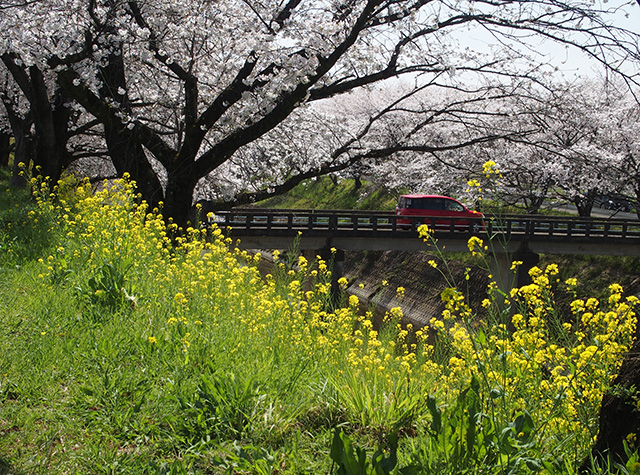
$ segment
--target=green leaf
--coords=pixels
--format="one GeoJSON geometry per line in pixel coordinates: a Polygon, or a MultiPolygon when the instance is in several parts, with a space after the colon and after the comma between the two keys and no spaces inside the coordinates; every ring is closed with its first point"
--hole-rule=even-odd
{"type": "Polygon", "coordinates": [[[432,417],[432,420],[430,426],[431,430],[436,434],[442,434],[442,413],[441,409],[437,407],[435,396],[429,395],[427,399],[427,407],[432,417]]]}

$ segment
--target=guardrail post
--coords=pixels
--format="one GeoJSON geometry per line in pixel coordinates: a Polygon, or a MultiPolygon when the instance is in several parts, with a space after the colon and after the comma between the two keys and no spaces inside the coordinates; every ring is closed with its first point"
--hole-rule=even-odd
{"type": "Polygon", "coordinates": [[[335,214],[331,214],[329,217],[328,222],[328,228],[330,231],[334,231],[337,230],[337,217],[335,214]]]}

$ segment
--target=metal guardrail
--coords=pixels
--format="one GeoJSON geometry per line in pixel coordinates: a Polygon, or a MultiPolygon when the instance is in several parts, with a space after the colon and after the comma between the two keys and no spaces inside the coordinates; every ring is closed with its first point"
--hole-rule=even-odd
{"type": "Polygon", "coordinates": [[[483,219],[457,218],[425,216],[399,216],[387,211],[317,210],[238,209],[216,213],[213,222],[223,229],[231,229],[234,237],[249,236],[294,236],[299,233],[308,236],[344,236],[380,238],[416,236],[419,225],[426,224],[434,231],[436,236],[457,239],[468,239],[470,235],[481,235],[498,236],[512,240],[562,241],[567,242],[621,241],[628,244],[630,240],[640,242],[640,220],[574,218],[562,216],[537,216],[521,215],[487,216],[483,219]]]}

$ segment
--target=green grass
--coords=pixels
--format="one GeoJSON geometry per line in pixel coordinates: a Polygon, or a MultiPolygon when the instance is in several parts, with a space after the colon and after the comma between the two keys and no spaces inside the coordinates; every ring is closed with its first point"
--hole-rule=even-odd
{"type": "MultiPolygon", "coordinates": [[[[61,186],[54,200],[33,200],[24,192],[9,189],[6,172],[0,178],[1,243],[0,254],[0,473],[15,474],[233,474],[532,473],[575,473],[597,429],[597,403],[587,397],[602,394],[620,356],[607,346],[609,341],[628,345],[630,318],[617,306],[610,309],[620,319],[619,334],[605,335],[597,324],[583,329],[583,342],[599,341],[598,350],[587,350],[569,334],[557,341],[540,331],[540,322],[509,334],[496,324],[482,327],[453,290],[444,297],[451,316],[432,322],[444,331],[413,332],[400,325],[398,309],[390,313],[384,326],[373,328],[372,315],[362,315],[352,298],[343,306],[334,306],[329,296],[330,278],[324,263],[299,260],[295,269],[277,263],[271,276],[261,276],[256,269],[256,258],[234,249],[216,230],[180,232],[143,208],[126,182],[95,196],[68,183],[61,186]],[[529,358],[533,347],[524,347],[532,336],[536,351],[567,344],[567,360],[554,355],[559,374],[549,374],[549,361],[529,358]]],[[[554,320],[559,316],[549,310],[552,289],[541,286],[542,306],[524,296],[518,302],[525,316],[527,305],[554,320]]],[[[509,317],[491,296],[495,319],[509,317]]]]}
{"type": "Polygon", "coordinates": [[[257,203],[261,206],[268,208],[319,209],[351,209],[374,210],[393,210],[397,201],[398,193],[393,190],[388,190],[365,180],[360,189],[356,189],[355,180],[351,179],[344,179],[335,183],[328,177],[321,178],[306,181],[286,194],[257,203]]]}
{"type": "Polygon", "coordinates": [[[24,261],[42,255],[46,249],[52,246],[55,239],[55,232],[50,229],[52,224],[47,216],[43,216],[39,221],[34,222],[30,216],[38,208],[29,190],[10,187],[10,170],[0,167],[0,266],[16,265],[24,261]]]}

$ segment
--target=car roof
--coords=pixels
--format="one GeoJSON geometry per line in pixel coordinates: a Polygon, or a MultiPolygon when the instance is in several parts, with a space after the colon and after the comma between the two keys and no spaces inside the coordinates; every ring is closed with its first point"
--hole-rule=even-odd
{"type": "Polygon", "coordinates": [[[448,199],[456,201],[455,199],[447,196],[441,195],[437,195],[417,194],[404,194],[406,195],[401,195],[401,197],[414,199],[417,198],[441,198],[448,199]]]}

